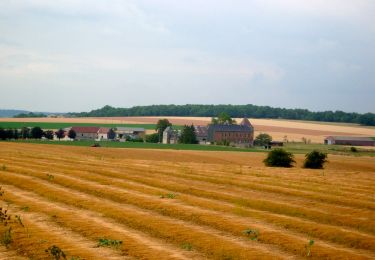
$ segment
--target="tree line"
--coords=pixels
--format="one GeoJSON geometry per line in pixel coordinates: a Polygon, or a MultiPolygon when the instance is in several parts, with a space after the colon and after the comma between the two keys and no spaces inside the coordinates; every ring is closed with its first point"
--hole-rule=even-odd
{"type": "Polygon", "coordinates": [[[333,111],[313,112],[306,109],[295,109],[277,108],[266,106],[258,106],[250,104],[244,105],[198,105],[188,104],[186,105],[162,105],[140,106],[136,106],[129,108],[117,108],[108,106],[88,112],[74,113],[70,113],[67,115],[78,117],[102,117],[125,116],[185,116],[208,117],[212,117],[220,113],[224,112],[228,114],[232,117],[242,117],[261,118],[282,119],[301,120],[350,123],[356,123],[364,125],[375,126],[375,113],[369,113],[362,114],[356,113],[349,113],[341,111],[333,111]]]}
{"type": "MultiPolygon", "coordinates": [[[[32,139],[40,139],[44,137],[44,138],[52,140],[55,134],[58,139],[64,138],[65,136],[65,132],[63,129],[59,129],[59,130],[55,132],[51,130],[44,130],[37,126],[32,128],[24,127],[19,130],[17,129],[6,129],[0,128],[0,140],[8,140],[27,139],[31,138],[32,139]]],[[[68,137],[72,139],[75,139],[76,135],[75,131],[71,129],[68,133],[68,137]]]]}

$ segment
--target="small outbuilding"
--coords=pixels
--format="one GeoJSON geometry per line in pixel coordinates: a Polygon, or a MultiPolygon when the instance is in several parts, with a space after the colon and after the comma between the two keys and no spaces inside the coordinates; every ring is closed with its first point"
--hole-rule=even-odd
{"type": "Polygon", "coordinates": [[[324,139],[324,144],[331,145],[342,145],[361,146],[375,146],[375,140],[370,137],[360,137],[342,136],[329,136],[324,139]]]}
{"type": "Polygon", "coordinates": [[[206,126],[194,126],[195,134],[196,134],[196,138],[199,144],[205,144],[207,143],[208,133],[208,127],[206,126]]]}

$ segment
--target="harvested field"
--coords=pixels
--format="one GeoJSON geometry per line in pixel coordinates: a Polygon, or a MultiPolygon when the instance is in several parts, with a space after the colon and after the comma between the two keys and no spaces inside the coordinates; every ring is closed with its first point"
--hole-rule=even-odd
{"type": "MultiPolygon", "coordinates": [[[[375,137],[375,127],[366,127],[353,124],[316,122],[299,121],[268,119],[250,119],[255,128],[255,134],[263,132],[271,134],[275,140],[284,140],[285,138],[290,141],[300,142],[302,138],[310,139],[313,143],[323,143],[324,137],[331,135],[367,136],[375,137]]],[[[173,124],[178,125],[190,124],[199,125],[206,125],[210,122],[211,118],[205,117],[106,117],[99,118],[0,118],[0,126],[2,122],[29,122],[51,123],[92,124],[123,125],[127,124],[131,125],[138,124],[142,125],[148,129],[148,133],[153,132],[153,125],[161,118],[168,118],[173,124]]],[[[240,122],[241,118],[236,120],[240,122]]]]}
{"type": "Polygon", "coordinates": [[[82,259],[282,259],[290,258],[343,259],[375,259],[375,198],[373,188],[375,184],[375,161],[369,157],[329,156],[330,162],[324,170],[311,170],[301,169],[303,156],[297,156],[297,167],[289,169],[265,168],[262,162],[266,154],[258,153],[184,151],[96,148],[12,143],[1,142],[0,147],[0,185],[4,193],[0,198],[3,209],[8,208],[8,214],[20,216],[23,226],[13,217],[13,223],[0,227],[1,238],[10,224],[12,228],[12,241],[7,248],[0,246],[0,258],[13,259],[47,259],[49,254],[44,250],[54,245],[62,249],[69,259],[73,256],[82,259]],[[118,242],[102,247],[99,242],[100,238],[118,242]]]}

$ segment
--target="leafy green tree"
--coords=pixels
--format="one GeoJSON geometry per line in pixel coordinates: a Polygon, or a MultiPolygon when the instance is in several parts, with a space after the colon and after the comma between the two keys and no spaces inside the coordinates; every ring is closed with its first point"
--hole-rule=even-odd
{"type": "Polygon", "coordinates": [[[0,139],[2,140],[6,140],[6,131],[2,128],[0,128],[0,139]]]}
{"type": "Polygon", "coordinates": [[[146,135],[146,142],[151,143],[158,143],[159,141],[159,135],[158,133],[154,133],[152,134],[146,135]]]}
{"type": "Polygon", "coordinates": [[[55,132],[56,136],[59,140],[62,138],[64,138],[65,134],[65,131],[63,129],[59,129],[59,130],[55,132]]]}
{"type": "Polygon", "coordinates": [[[211,123],[212,124],[229,124],[227,125],[235,124],[236,122],[235,120],[230,117],[230,115],[224,112],[222,112],[222,114],[221,112],[217,118],[212,118],[211,123]]]}
{"type": "Polygon", "coordinates": [[[108,133],[108,135],[107,133],[108,139],[113,140],[116,138],[116,132],[111,128],[108,133]]]}
{"type": "Polygon", "coordinates": [[[156,126],[155,130],[157,130],[159,138],[159,142],[163,141],[162,140],[162,136],[164,131],[168,126],[172,126],[172,125],[169,121],[168,119],[159,119],[156,126]]]}
{"type": "Polygon", "coordinates": [[[291,164],[295,163],[294,157],[292,153],[288,152],[283,149],[279,148],[278,148],[269,152],[267,157],[264,161],[265,165],[271,167],[289,167],[287,168],[294,166],[291,164]]]}
{"type": "Polygon", "coordinates": [[[44,132],[43,131],[40,127],[36,126],[37,127],[33,127],[31,130],[31,137],[35,139],[41,139],[43,135],[44,132]]]}
{"type": "Polygon", "coordinates": [[[76,133],[73,129],[70,129],[68,132],[68,137],[74,140],[75,139],[77,134],[76,133]]]}
{"type": "Polygon", "coordinates": [[[21,132],[21,137],[24,139],[26,139],[30,137],[30,128],[24,127],[22,127],[21,132]]]}
{"type": "Polygon", "coordinates": [[[192,124],[191,126],[185,125],[182,131],[179,141],[180,143],[189,144],[196,144],[198,143],[197,140],[194,126],[192,124]]]}
{"type": "Polygon", "coordinates": [[[254,145],[260,146],[264,146],[269,145],[269,144],[272,140],[272,138],[269,134],[265,133],[260,133],[262,134],[257,135],[254,141],[254,145]]]}
{"type": "Polygon", "coordinates": [[[52,130],[48,130],[43,132],[45,133],[43,134],[45,138],[49,139],[50,140],[54,139],[53,138],[53,136],[54,134],[52,130]]]}
{"type": "Polygon", "coordinates": [[[19,138],[20,134],[17,128],[16,130],[15,128],[14,133],[14,139],[17,140],[19,138]]]}
{"type": "Polygon", "coordinates": [[[322,152],[316,151],[318,150],[313,150],[313,151],[305,155],[304,168],[317,169],[322,169],[325,162],[326,163],[327,161],[327,154],[322,152]]]}

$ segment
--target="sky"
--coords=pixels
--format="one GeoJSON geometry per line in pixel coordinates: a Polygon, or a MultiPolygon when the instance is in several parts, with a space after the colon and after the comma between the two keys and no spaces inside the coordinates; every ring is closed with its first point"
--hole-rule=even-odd
{"type": "Polygon", "coordinates": [[[107,105],[118,107],[158,104],[251,104],[290,108],[306,108],[313,111],[338,110],[349,112],[375,112],[375,0],[203,0],[136,0],[0,0],[0,108],[23,109],[34,111],[67,112],[89,111],[107,105]]]}

